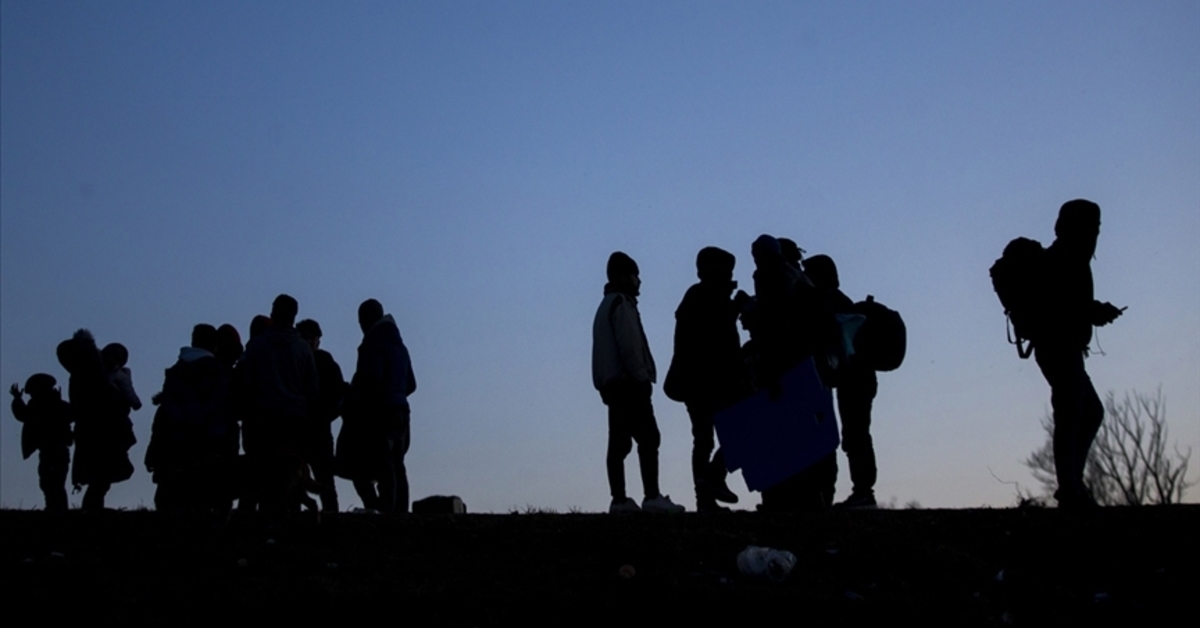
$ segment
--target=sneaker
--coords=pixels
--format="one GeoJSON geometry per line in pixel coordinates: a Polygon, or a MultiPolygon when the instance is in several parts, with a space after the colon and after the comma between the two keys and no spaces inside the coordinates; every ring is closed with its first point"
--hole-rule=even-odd
{"type": "Polygon", "coordinates": [[[641,511],[636,501],[629,498],[625,498],[621,500],[615,499],[610,503],[609,514],[634,513],[641,511]]]}
{"type": "Polygon", "coordinates": [[[871,493],[853,493],[845,500],[836,504],[834,507],[846,509],[875,509],[877,505],[873,492],[871,493]]]}
{"type": "Polygon", "coordinates": [[[697,500],[697,513],[728,513],[732,511],[728,508],[720,505],[714,500],[697,500]]]}
{"type": "Polygon", "coordinates": [[[667,495],[660,495],[653,497],[646,497],[642,503],[642,509],[647,512],[677,513],[681,513],[686,511],[684,506],[673,503],[667,495]]]}
{"type": "Polygon", "coordinates": [[[738,503],[739,499],[737,495],[733,493],[724,481],[716,483],[713,489],[713,496],[716,501],[725,503],[734,504],[738,503]]]}

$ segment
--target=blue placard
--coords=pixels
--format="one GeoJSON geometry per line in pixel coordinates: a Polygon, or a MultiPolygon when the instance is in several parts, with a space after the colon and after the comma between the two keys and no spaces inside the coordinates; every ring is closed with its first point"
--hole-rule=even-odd
{"type": "Polygon", "coordinates": [[[755,491],[764,490],[804,470],[837,449],[840,440],[831,391],[823,385],[816,371],[814,361],[809,358],[781,377],[781,393],[777,399],[771,399],[767,390],[762,391],[716,414],[714,421],[727,468],[731,471],[740,469],[748,489],[755,491]]]}

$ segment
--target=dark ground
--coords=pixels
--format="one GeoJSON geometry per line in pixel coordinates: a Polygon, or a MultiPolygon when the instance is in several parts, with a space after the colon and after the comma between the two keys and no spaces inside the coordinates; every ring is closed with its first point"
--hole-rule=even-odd
{"type": "Polygon", "coordinates": [[[648,620],[766,620],[779,625],[899,624],[909,619],[941,625],[1043,625],[1065,619],[1089,625],[1189,623],[1200,615],[1200,506],[1108,508],[1085,515],[1046,509],[837,511],[804,515],[643,515],[540,514],[387,516],[340,513],[317,522],[298,514],[276,524],[254,519],[215,527],[211,522],[146,511],[52,514],[36,511],[0,511],[4,597],[9,607],[44,608],[56,615],[79,615],[96,608],[107,618],[141,620],[250,612],[308,619],[327,613],[343,618],[385,608],[394,623],[485,625],[518,621],[536,624],[589,624],[591,617],[643,624],[648,620]],[[736,553],[751,544],[787,549],[797,556],[796,570],[781,584],[750,580],[737,574],[736,553]],[[618,573],[625,564],[635,569],[630,579],[618,573]]]}

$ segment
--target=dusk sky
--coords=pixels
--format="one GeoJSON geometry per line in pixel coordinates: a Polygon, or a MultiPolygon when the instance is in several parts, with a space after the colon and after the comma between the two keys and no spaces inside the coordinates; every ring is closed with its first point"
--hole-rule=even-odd
{"type": "MultiPolygon", "coordinates": [[[[40,2],[0,2],[0,382],[4,388],[42,370],[67,383],[54,347],[81,327],[130,349],[134,385],[148,402],[197,323],[234,323],[241,332],[283,292],[324,328],[323,344],[350,377],[359,341],[356,306],[373,296],[394,316],[411,353],[416,378],[408,468],[412,495],[457,494],[474,513],[535,507],[603,511],[610,501],[604,467],[607,413],[590,380],[591,330],[610,252],[624,250],[641,265],[641,314],[662,381],[671,358],[675,308],[695,277],[695,252],[712,244],[737,254],[736,280],[751,290],[750,243],[766,232],[837,260],[845,293],[859,301],[870,293],[905,316],[910,351],[901,369],[881,375],[872,429],[879,460],[878,499],[934,507],[1010,506],[1015,486],[1040,489],[1021,461],[1042,444],[1050,391],[1033,360],[1020,360],[1005,338],[1005,319],[987,272],[1010,239],[1023,235],[1050,244],[1058,206],[1075,197],[1096,201],[1104,214],[1094,270],[1096,296],[1129,310],[1094,339],[1087,367],[1098,390],[1164,392],[1172,441],[1193,450],[1191,480],[1200,472],[1200,1],[981,2],[40,2]]],[[[693,509],[688,414],[655,387],[663,491],[693,509]]],[[[0,506],[40,509],[35,459],[23,461],[7,392],[0,415],[0,506]]],[[[154,411],[134,412],[136,475],[110,492],[111,507],[151,506],[154,488],[142,464],[154,411]]],[[[736,474],[729,482],[749,509],[759,501],[736,474]]],[[[641,498],[635,455],[626,462],[632,497],[641,498]]],[[[359,505],[348,481],[338,484],[343,508],[359,505]]],[[[849,472],[841,455],[838,500],[849,494],[849,472]]]]}

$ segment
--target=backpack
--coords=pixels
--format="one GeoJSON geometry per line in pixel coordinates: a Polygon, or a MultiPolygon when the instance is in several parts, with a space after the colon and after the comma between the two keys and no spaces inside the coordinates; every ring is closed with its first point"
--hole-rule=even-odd
{"type": "Polygon", "coordinates": [[[876,371],[893,371],[901,365],[906,353],[906,327],[899,313],[874,300],[873,295],[868,295],[866,300],[855,304],[852,312],[865,316],[865,320],[854,336],[854,351],[869,367],[876,371]]]}
{"type": "Polygon", "coordinates": [[[1009,343],[1016,345],[1020,359],[1027,359],[1032,353],[1035,340],[1039,337],[1044,321],[1043,311],[1045,298],[1044,289],[1045,261],[1046,249],[1036,240],[1020,237],[1008,242],[1001,257],[991,266],[990,271],[993,287],[1004,308],[1006,317],[1006,331],[1009,343]]]}

